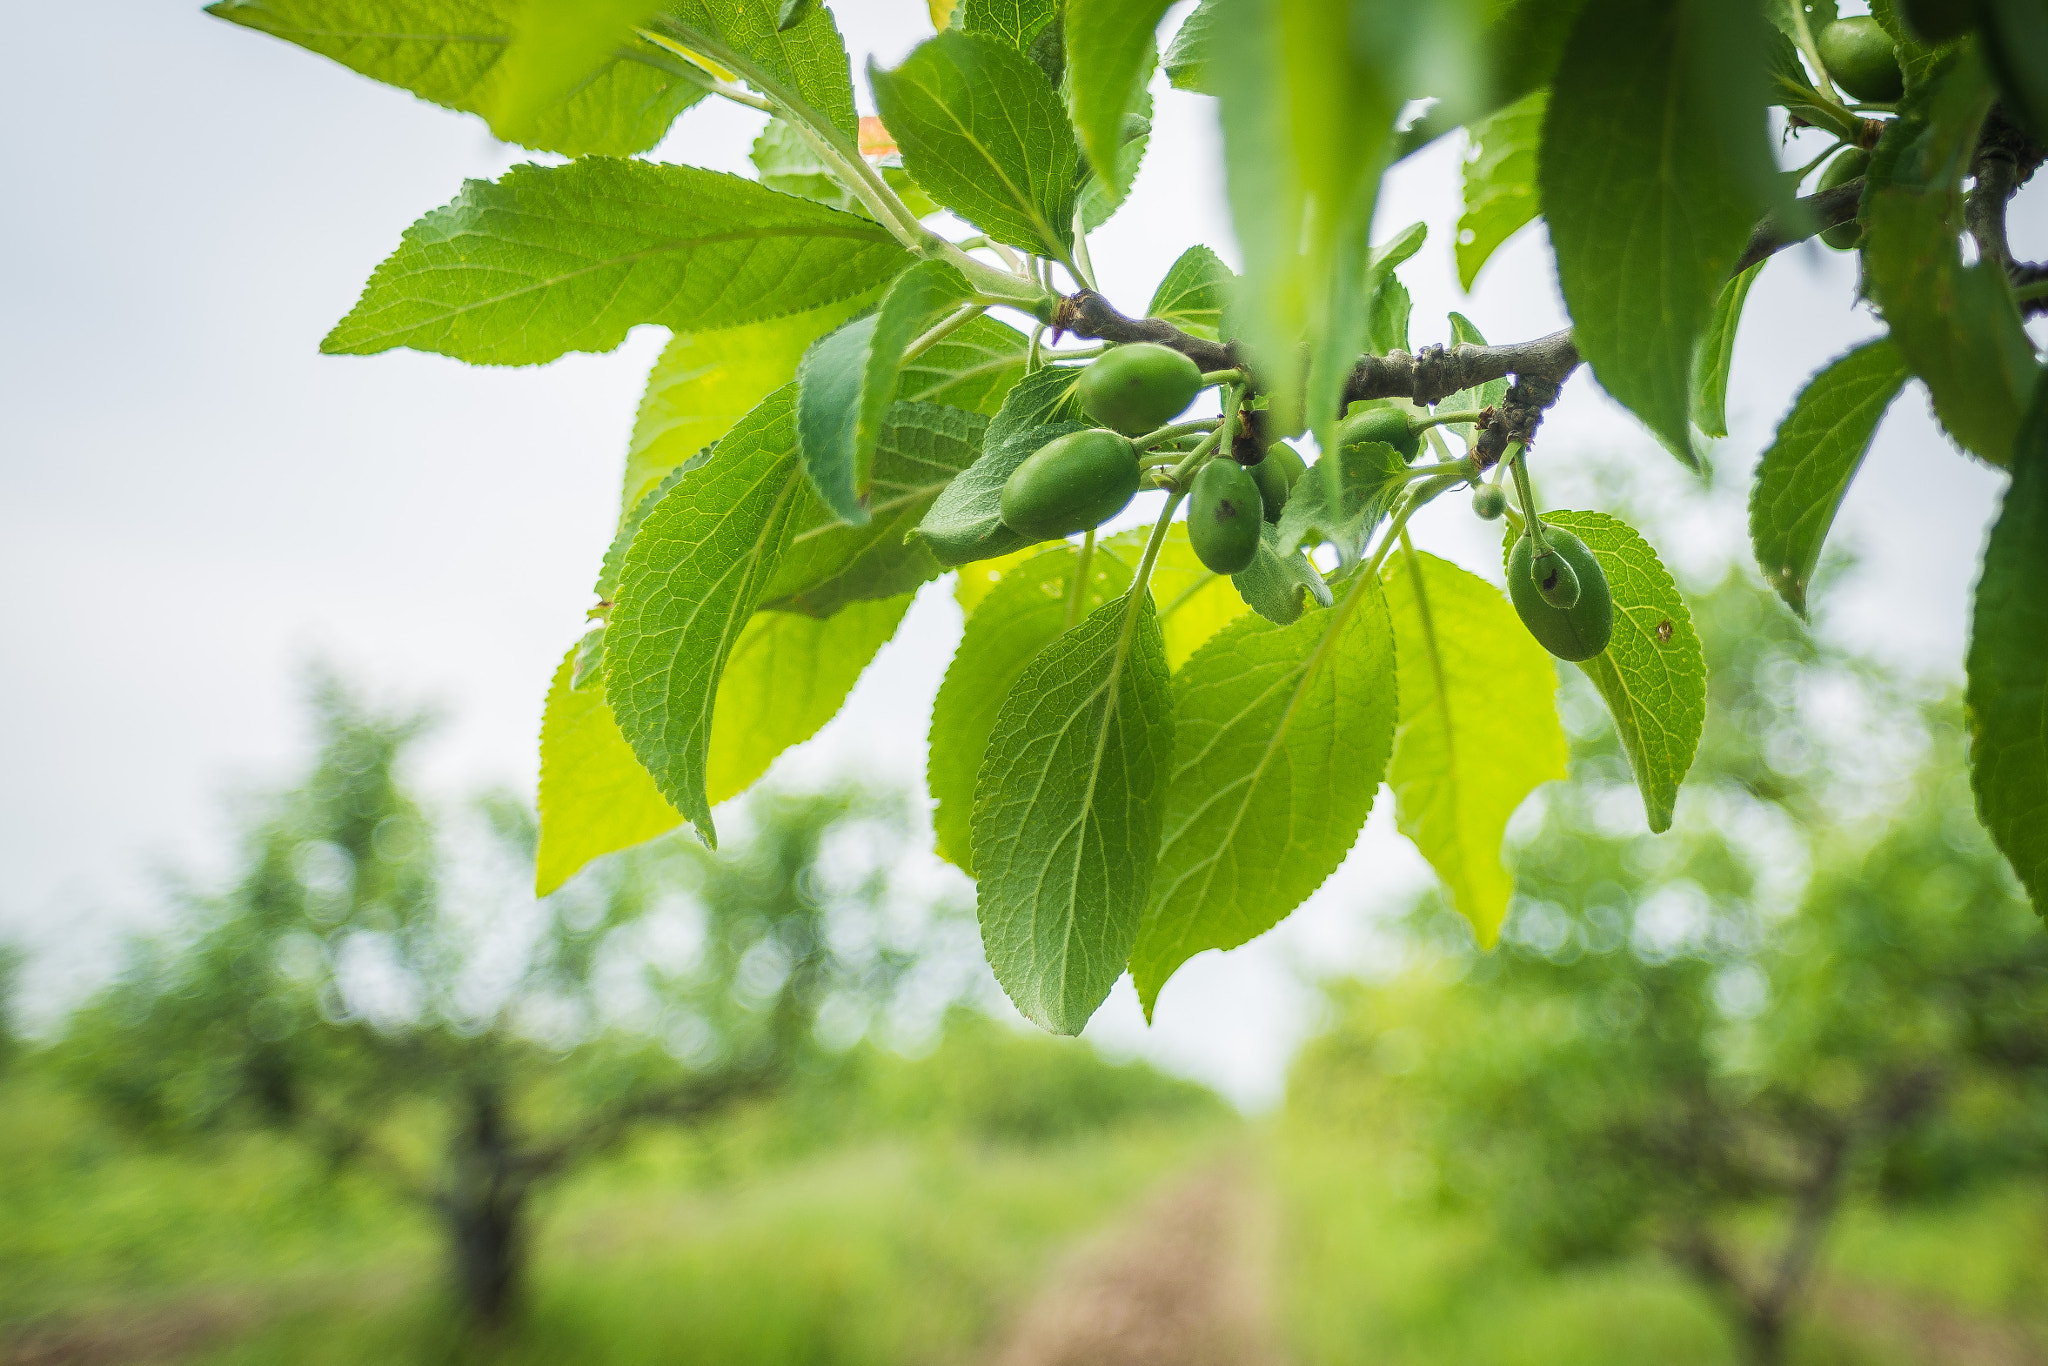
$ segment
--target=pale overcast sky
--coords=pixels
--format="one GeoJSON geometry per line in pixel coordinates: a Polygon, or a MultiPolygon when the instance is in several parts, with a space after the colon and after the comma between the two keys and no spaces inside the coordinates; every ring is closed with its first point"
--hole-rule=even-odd
{"type": "MultiPolygon", "coordinates": [[[[101,7],[25,7],[0,53],[0,102],[15,165],[0,249],[13,264],[0,336],[0,615],[9,664],[0,678],[0,845],[12,876],[0,893],[0,935],[37,953],[33,997],[46,1008],[110,971],[123,930],[152,922],[157,870],[218,871],[227,843],[223,797],[286,777],[305,754],[303,667],[324,659],[385,697],[433,701],[448,717],[426,754],[428,782],[451,797],[495,780],[531,788],[540,701],[555,661],[581,630],[592,574],[613,527],[620,464],[640,387],[664,334],[643,327],[615,354],[572,356],[541,369],[476,369],[423,353],[323,359],[316,345],[414,218],[451,198],[465,177],[493,177],[523,158],[482,126],[282,43],[204,16],[195,5],[119,0],[101,7]]],[[[1270,1102],[1314,1003],[1297,976],[1363,960],[1374,915],[1427,874],[1395,833],[1384,792],[1361,845],[1339,875],[1290,923],[1244,950],[1193,960],[1162,994],[1159,1026],[1146,1032],[1126,982],[1090,1034],[1218,1083],[1249,1104],[1270,1102]]],[[[2002,482],[1946,447],[1915,388],[1891,417],[1844,513],[1845,538],[1867,554],[1861,575],[1821,606],[1823,626],[1937,676],[1957,674],[1974,561],[2002,482]]],[[[1853,301],[1853,261],[1810,244],[1779,257],[1753,292],[1737,345],[1729,449],[1713,517],[1687,519],[1661,547],[1676,568],[1713,563],[1740,534],[1746,472],[1794,392],[1824,362],[1878,327],[1853,301]]],[[[1236,258],[1218,181],[1213,104],[1160,83],[1153,145],[1130,205],[1090,242],[1107,293],[1137,312],[1173,257],[1196,241],[1236,258]]],[[[1462,296],[1450,261],[1460,147],[1450,140],[1390,180],[1378,235],[1422,218],[1431,238],[1409,268],[1417,343],[1442,339],[1453,307],[1498,341],[1535,336],[1565,323],[1541,233],[1525,231],[1462,296]]],[[[920,782],[925,712],[960,628],[946,580],[929,588],[836,722],[777,769],[792,778],[844,769],[920,782]]],[[[1656,470],[1654,485],[1676,491],[1686,477],[1580,372],[1548,423],[1538,476],[1565,491],[1574,452],[1620,452],[1656,470]]],[[[740,172],[760,115],[712,100],[685,114],[656,156],[740,172]]],[[[922,0],[841,0],[833,5],[859,71],[870,53],[891,64],[929,31],[922,0]]],[[[1496,578],[1497,551],[1456,498],[1418,519],[1422,543],[1496,578]]],[[[2021,254],[2048,255],[2038,191],[2014,222],[2021,254]]]]}

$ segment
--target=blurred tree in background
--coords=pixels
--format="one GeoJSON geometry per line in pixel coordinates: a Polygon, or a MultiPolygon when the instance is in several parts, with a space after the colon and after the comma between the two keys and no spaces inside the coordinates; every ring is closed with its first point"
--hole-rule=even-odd
{"type": "Polygon", "coordinates": [[[904,891],[895,878],[916,833],[903,806],[855,788],[806,795],[764,792],[745,808],[745,833],[717,855],[676,837],[606,861],[539,903],[529,895],[535,823],[513,799],[487,798],[472,819],[440,828],[405,785],[402,762],[424,726],[420,717],[376,714],[330,683],[317,692],[321,751],[304,783],[261,809],[242,840],[241,871],[225,894],[187,897],[177,929],[139,948],[125,974],[75,1015],[56,1053],[59,1067],[134,1126],[169,1135],[258,1126],[294,1135],[336,1162],[365,1170],[433,1212],[444,1232],[453,1280],[473,1323],[495,1329],[517,1311],[533,1193],[615,1146],[641,1124],[698,1122],[785,1085],[856,1039],[902,1000],[956,989],[919,970],[921,948],[943,931],[947,908],[904,891]]]}
{"type": "Polygon", "coordinates": [[[1641,837],[1625,762],[1576,676],[1566,690],[1567,715],[1577,712],[1570,782],[1549,788],[1517,859],[1517,900],[1500,950],[1479,955],[1464,924],[1428,893],[1410,912],[1410,966],[1382,986],[1343,988],[1343,1022],[1302,1056],[1293,1078],[1293,1105],[1347,1111],[1358,1125],[1403,1132],[1426,1154],[1447,1199],[1484,1210],[1507,1245],[1551,1265],[1659,1248],[1724,1308],[1751,1362],[1777,1363],[1831,1221],[1857,1188],[1895,1199],[1934,1197],[2042,1164],[2048,1140],[2048,948],[2009,871],[1972,816],[1954,702],[1917,697],[1854,659],[1821,649],[1760,590],[1733,575],[1695,601],[1715,691],[1686,819],[1665,837],[1641,837]]]}

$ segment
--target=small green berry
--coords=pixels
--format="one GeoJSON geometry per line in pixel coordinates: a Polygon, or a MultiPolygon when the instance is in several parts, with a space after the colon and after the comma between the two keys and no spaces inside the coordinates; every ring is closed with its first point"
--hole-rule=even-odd
{"type": "Polygon", "coordinates": [[[1472,494],[1472,509],[1477,516],[1486,521],[1498,520],[1504,515],[1508,504],[1505,491],[1497,485],[1482,483],[1475,487],[1472,494]]]}

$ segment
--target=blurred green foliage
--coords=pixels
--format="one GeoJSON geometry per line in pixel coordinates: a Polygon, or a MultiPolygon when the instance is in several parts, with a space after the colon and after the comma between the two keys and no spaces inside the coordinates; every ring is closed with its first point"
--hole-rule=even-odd
{"type": "MultiPolygon", "coordinates": [[[[137,946],[122,976],[78,1010],[39,1060],[33,1092],[49,1121],[18,1137],[24,1171],[108,1164],[107,1190],[148,1203],[150,1182],[164,1182],[161,1218],[134,1218],[135,1243],[73,1269],[67,1280],[120,1279],[124,1256],[148,1284],[154,1259],[188,1238],[215,1257],[266,1225],[246,1202],[208,1237],[206,1203],[180,1204],[185,1178],[220,1162],[231,1186],[252,1168],[294,1192],[345,1172],[324,1201],[342,1212],[366,1182],[439,1228],[451,1281],[472,1325],[496,1333],[519,1315],[545,1193],[663,1124],[718,1131],[692,1149],[739,1171],[918,1130],[974,1141],[1049,1143],[1164,1114],[1212,1123],[1223,1107],[1202,1088],[1011,1031],[961,1008],[945,1013],[967,984],[951,941],[973,932],[958,908],[914,879],[915,824],[901,801],[858,788],[756,794],[741,810],[721,854],[672,836],[602,861],[545,900],[529,895],[535,824],[520,802],[489,797],[465,817],[436,820],[406,785],[405,758],[424,727],[419,717],[375,713],[330,682],[315,697],[321,749],[304,781],[253,810],[236,879],[220,894],[184,893],[172,932],[137,946]],[[907,1061],[873,1040],[918,1027],[919,1017],[944,1023],[935,1052],[907,1061]],[[112,1129],[63,1118],[72,1102],[52,1082],[97,1100],[112,1129]]],[[[21,1220],[11,1249],[45,1283],[67,1259],[66,1214],[29,1181],[7,1192],[21,1220]]],[[[345,1263],[354,1225],[342,1218],[325,1260],[345,1263]]]]}

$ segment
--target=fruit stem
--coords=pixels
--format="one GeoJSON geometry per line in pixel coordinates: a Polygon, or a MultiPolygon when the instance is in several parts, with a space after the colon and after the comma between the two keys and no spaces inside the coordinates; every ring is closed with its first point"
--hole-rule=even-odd
{"type": "Polygon", "coordinates": [[[1794,37],[1796,45],[1812,66],[1821,93],[1839,105],[1840,97],[1831,80],[1826,64],[1821,58],[1814,35],[1809,24],[1802,0],[1792,0],[1788,7],[1795,31],[1794,37]]]}
{"type": "Polygon", "coordinates": [[[1463,410],[1443,411],[1439,410],[1424,417],[1411,417],[1411,430],[1420,433],[1438,425],[1477,422],[1484,416],[1484,410],[1463,410]]]}
{"type": "Polygon", "coordinates": [[[1208,387],[1223,384],[1234,384],[1243,382],[1244,376],[1242,369],[1231,368],[1201,374],[1201,386],[1208,387]]]}
{"type": "Polygon", "coordinates": [[[1430,478],[1454,477],[1461,482],[1469,482],[1474,473],[1469,461],[1452,459],[1434,462],[1410,468],[1396,481],[1405,483],[1430,478]]]}
{"type": "Polygon", "coordinates": [[[1127,640],[1134,623],[1139,603],[1149,592],[1149,578],[1164,542],[1171,520],[1187,491],[1183,488],[1173,488],[1153,528],[1127,593],[1128,601],[1121,634],[1127,640]]]}
{"type": "Polygon", "coordinates": [[[1220,426],[1220,419],[1211,418],[1173,424],[1167,426],[1133,439],[1133,444],[1141,450],[1148,449],[1184,435],[1210,432],[1220,426]]]}
{"type": "Polygon", "coordinates": [[[1164,477],[1154,475],[1158,486],[1166,488],[1171,492],[1168,507],[1169,514],[1188,490],[1187,479],[1205,461],[1218,445],[1223,428],[1219,426],[1204,436],[1201,442],[1164,477]]]}
{"type": "Polygon", "coordinates": [[[1432,484],[1421,484],[1408,493],[1395,513],[1373,557],[1362,572],[1365,576],[1376,577],[1389,553],[1405,534],[1405,528],[1412,515],[1441,493],[1457,484],[1461,479],[1444,478],[1432,484]]]}
{"type": "Polygon", "coordinates": [[[1526,469],[1522,451],[1518,448],[1510,458],[1518,494],[1527,520],[1526,532],[1533,540],[1534,558],[1550,553],[1542,532],[1542,523],[1540,517],[1536,515],[1533,491],[1526,469]]]}
{"type": "Polygon", "coordinates": [[[1071,630],[1077,621],[1080,608],[1085,596],[1085,588],[1096,541],[1096,529],[1091,527],[1085,533],[1067,600],[1064,630],[1071,630]]]}

